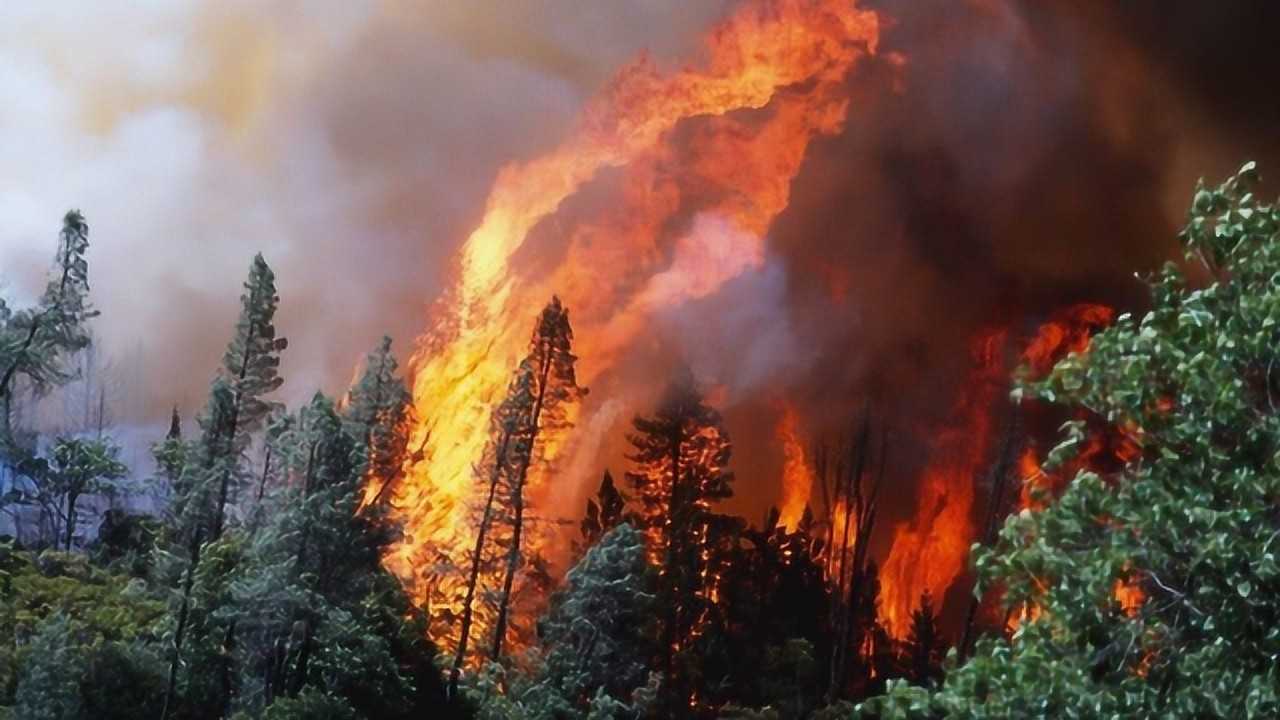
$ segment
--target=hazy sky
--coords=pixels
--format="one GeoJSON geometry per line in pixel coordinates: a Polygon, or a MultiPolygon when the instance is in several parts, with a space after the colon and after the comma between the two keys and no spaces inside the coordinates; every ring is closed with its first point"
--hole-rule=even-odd
{"type": "Polygon", "coordinates": [[[121,3],[10,0],[0,4],[0,270],[5,294],[21,299],[37,294],[53,254],[61,215],[69,207],[80,207],[90,221],[92,294],[102,314],[97,327],[106,348],[140,380],[123,414],[144,423],[173,402],[196,409],[231,330],[240,286],[253,253],[261,250],[276,270],[282,299],[280,326],[292,343],[285,360],[286,392],[296,398],[323,382],[335,390],[364,350],[389,331],[404,350],[425,325],[425,310],[447,273],[450,254],[477,218],[498,166],[528,156],[560,138],[583,100],[621,64],[646,48],[660,60],[688,54],[702,30],[724,12],[725,2],[582,3],[569,0],[435,2],[278,2],[167,0],[121,3]]]}

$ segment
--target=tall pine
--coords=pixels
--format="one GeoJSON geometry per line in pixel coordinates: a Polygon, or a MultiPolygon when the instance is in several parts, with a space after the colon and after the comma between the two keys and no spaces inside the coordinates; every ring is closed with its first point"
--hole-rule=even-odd
{"type": "Polygon", "coordinates": [[[451,691],[456,691],[458,676],[465,660],[476,609],[475,605],[486,564],[501,578],[489,656],[499,660],[508,633],[510,610],[516,577],[524,560],[523,545],[527,519],[527,486],[531,467],[545,459],[546,441],[568,427],[570,408],[586,391],[577,385],[569,313],[556,297],[540,313],[530,342],[529,353],[520,363],[503,402],[495,409],[491,421],[490,439],[478,476],[485,499],[479,510],[476,542],[472,552],[462,611],[460,632],[451,675],[451,691]],[[505,555],[494,566],[488,545],[499,520],[506,525],[507,533],[501,539],[505,555]]]}
{"type": "Polygon", "coordinates": [[[192,595],[204,545],[221,539],[226,526],[227,506],[247,476],[244,455],[253,434],[277,406],[265,398],[284,382],[278,373],[281,352],[287,345],[286,339],[276,337],[274,317],[278,303],[274,275],[260,253],[252,261],[241,302],[241,312],[220,369],[212,383],[209,400],[200,417],[201,436],[181,469],[171,512],[175,522],[170,532],[177,556],[186,556],[175,620],[168,681],[162,719],[168,717],[173,707],[184,643],[191,628],[192,595]]]}
{"type": "Polygon", "coordinates": [[[690,373],[683,370],[671,384],[653,417],[636,417],[628,439],[634,449],[629,456],[635,467],[627,476],[639,502],[637,517],[646,535],[650,559],[659,569],[660,606],[664,609],[662,658],[667,678],[666,691],[681,701],[692,698],[692,689],[676,671],[677,660],[691,650],[693,641],[705,630],[717,602],[725,555],[725,543],[736,530],[736,525],[713,512],[713,505],[732,496],[733,474],[728,467],[733,449],[719,413],[705,403],[690,373]]]}

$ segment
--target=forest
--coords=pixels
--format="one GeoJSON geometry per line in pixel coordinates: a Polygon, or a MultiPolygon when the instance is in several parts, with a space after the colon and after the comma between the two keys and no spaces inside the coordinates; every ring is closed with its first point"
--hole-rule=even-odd
{"type": "Polygon", "coordinates": [[[969,482],[982,489],[984,525],[966,560],[978,578],[961,624],[947,631],[929,591],[915,600],[905,633],[895,634],[884,614],[881,572],[871,552],[894,435],[869,404],[844,408],[850,431],[813,449],[815,495],[793,523],[775,509],[761,523],[723,511],[735,488],[734,443],[699,378],[686,368],[673,371],[658,402],[629,421],[627,467],[604,475],[573,528],[549,527],[534,488],[554,479],[556,450],[588,390],[579,384],[570,306],[548,296],[488,418],[481,457],[470,467],[463,536],[409,543],[402,506],[423,453],[412,389],[388,338],[372,348],[346,392],[286,408],[275,398],[289,367],[289,343],[276,332],[277,278],[261,253],[251,260],[235,324],[197,418],[173,412],[168,433],[151,441],[155,477],[134,477],[93,394],[84,404],[88,421],[55,436],[36,431],[31,409],[82,374],[94,345],[88,220],[77,210],[64,216],[46,288],[33,305],[0,305],[0,505],[13,531],[0,545],[0,717],[27,720],[265,718],[698,718],[1273,717],[1280,713],[1279,624],[1280,376],[1276,376],[1280,294],[1280,208],[1254,196],[1259,172],[1251,162],[1220,185],[1196,188],[1180,239],[1187,261],[1146,276],[1147,306],[1089,326],[1083,337],[1026,355],[1008,381],[1003,440],[969,482]],[[1020,417],[1037,409],[1063,419],[1052,448],[1031,474],[1019,456],[1020,417]],[[555,535],[571,538],[566,573],[548,555],[555,535]]]}

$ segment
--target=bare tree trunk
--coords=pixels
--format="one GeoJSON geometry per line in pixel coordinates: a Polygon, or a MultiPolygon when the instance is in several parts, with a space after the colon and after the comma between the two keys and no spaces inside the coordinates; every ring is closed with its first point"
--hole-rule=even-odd
{"type": "Polygon", "coordinates": [[[79,493],[75,492],[69,492],[67,498],[67,506],[65,530],[65,551],[71,552],[74,533],[76,525],[76,504],[78,499],[79,493]]]}

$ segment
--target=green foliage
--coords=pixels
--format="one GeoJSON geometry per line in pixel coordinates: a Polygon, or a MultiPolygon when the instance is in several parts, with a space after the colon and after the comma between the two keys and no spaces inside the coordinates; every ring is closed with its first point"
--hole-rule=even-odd
{"type": "Polygon", "coordinates": [[[272,704],[261,717],[265,720],[356,720],[360,717],[345,699],[313,688],[306,688],[295,698],[284,698],[272,704]]]}
{"type": "Polygon", "coordinates": [[[408,423],[412,413],[411,396],[403,380],[396,375],[397,362],[391,351],[392,341],[390,337],[384,337],[377,348],[367,357],[362,375],[350,391],[344,418],[351,434],[362,446],[361,458],[362,470],[366,483],[375,483],[376,491],[371,493],[372,505],[380,510],[401,475],[407,451],[408,423]]]}
{"type": "Polygon", "coordinates": [[[539,632],[545,651],[545,665],[540,679],[581,710],[585,710],[594,697],[601,693],[622,702],[629,701],[634,691],[648,683],[649,662],[656,654],[657,627],[655,621],[656,579],[646,559],[643,535],[627,524],[621,524],[605,535],[567,575],[564,589],[555,596],[547,616],[539,625],[539,632]]]}
{"type": "Polygon", "coordinates": [[[118,460],[120,449],[114,443],[102,439],[58,438],[52,448],[48,462],[46,491],[61,500],[58,504],[64,514],[65,543],[64,548],[70,551],[78,521],[77,500],[85,494],[114,495],[123,489],[119,481],[126,476],[128,468],[118,460]]]}
{"type": "Polygon", "coordinates": [[[14,311],[0,302],[0,401],[8,402],[18,377],[24,378],[36,392],[40,392],[71,379],[74,375],[61,364],[66,357],[87,346],[90,342],[86,322],[97,314],[88,301],[88,225],[79,211],[71,210],[64,217],[54,270],[37,307],[14,311]]]}
{"type": "Polygon", "coordinates": [[[65,615],[55,614],[40,624],[31,642],[28,653],[29,660],[25,664],[15,692],[15,713],[20,717],[32,720],[77,720],[83,716],[83,704],[80,696],[77,678],[85,671],[87,663],[74,638],[72,624],[65,615]]]}
{"type": "Polygon", "coordinates": [[[90,546],[90,556],[95,563],[119,570],[135,577],[144,577],[150,572],[156,542],[160,532],[160,523],[149,515],[136,514],[121,510],[109,509],[104,514],[98,530],[95,542],[90,546]]]}
{"type": "MultiPolygon", "coordinates": [[[[125,713],[139,711],[157,696],[156,686],[143,680],[154,676],[154,654],[144,649],[156,639],[152,628],[164,612],[162,604],[149,597],[142,582],[93,567],[81,556],[47,551],[38,555],[15,551],[8,545],[0,545],[0,637],[14,639],[0,646],[0,707],[13,703],[20,684],[26,683],[27,702],[44,695],[52,685],[78,688],[67,701],[91,709],[100,705],[109,694],[111,704],[125,713]],[[61,659],[49,661],[50,654],[61,659]]],[[[92,717],[115,717],[97,714],[92,717]]]]}
{"type": "MultiPolygon", "coordinates": [[[[887,696],[866,706],[886,717],[945,715],[952,717],[1273,717],[1280,713],[1280,572],[1276,499],[1280,494],[1280,374],[1280,211],[1251,194],[1257,173],[1250,163],[1218,189],[1198,188],[1182,239],[1190,260],[1199,260],[1211,281],[1196,289],[1171,265],[1151,280],[1152,309],[1140,320],[1126,316],[1094,338],[1087,355],[1070,355],[1041,383],[1025,383],[1018,392],[1089,411],[1133,436],[1141,453],[1114,478],[1082,472],[1046,510],[1010,517],[993,548],[979,549],[975,560],[985,588],[1004,587],[1006,604],[1039,607],[1039,619],[1024,624],[1011,640],[984,639],[970,662],[950,672],[942,689],[932,694],[895,685],[887,696]],[[1114,599],[1117,582],[1142,589],[1146,601],[1129,613],[1114,599]]],[[[1072,457],[1084,439],[1083,423],[1072,422],[1050,459],[1059,465],[1072,457]]]]}

